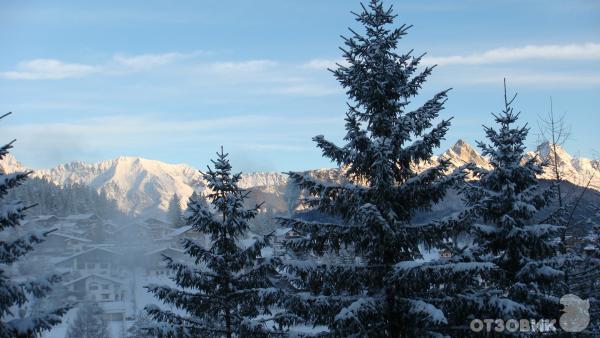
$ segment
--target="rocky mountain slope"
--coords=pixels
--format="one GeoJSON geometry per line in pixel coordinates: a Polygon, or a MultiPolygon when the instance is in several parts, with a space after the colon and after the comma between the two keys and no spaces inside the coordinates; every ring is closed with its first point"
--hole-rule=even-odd
{"type": "MultiPolygon", "coordinates": [[[[72,162],[49,169],[36,170],[33,175],[44,178],[58,185],[64,185],[77,183],[90,186],[115,200],[120,209],[133,215],[160,216],[164,213],[173,194],[178,194],[184,202],[194,191],[202,193],[205,185],[198,170],[184,164],[168,164],[163,162],[135,157],[122,156],[115,159],[92,164],[80,162],[72,162]]],[[[277,211],[284,211],[286,204],[285,200],[287,177],[283,174],[270,172],[243,173],[241,184],[243,188],[252,189],[256,195],[277,211]]],[[[558,155],[562,173],[567,181],[575,185],[586,185],[591,176],[590,186],[600,191],[600,161],[583,158],[576,158],[559,148],[558,155]]],[[[456,144],[436,158],[448,159],[455,167],[467,163],[474,163],[485,168],[490,168],[488,160],[480,155],[474,148],[460,139],[456,144]]],[[[27,168],[8,155],[0,164],[0,169],[9,172],[27,168]]],[[[327,179],[337,177],[337,169],[319,169],[311,172],[315,175],[327,179]]],[[[550,147],[547,143],[539,146],[537,151],[527,155],[543,158],[551,156],[550,147]]],[[[553,175],[548,167],[542,178],[551,179],[553,175]]]]}

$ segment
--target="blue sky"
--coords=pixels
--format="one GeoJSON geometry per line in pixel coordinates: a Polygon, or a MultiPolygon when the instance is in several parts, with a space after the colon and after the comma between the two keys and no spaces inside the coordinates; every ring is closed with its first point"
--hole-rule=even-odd
{"type": "MultiPolygon", "coordinates": [[[[320,133],[335,141],[342,139],[346,96],[326,68],[340,59],[341,34],[347,35],[347,26],[358,27],[350,11],[359,11],[359,1],[71,1],[22,1],[0,0],[0,112],[14,111],[13,116],[0,121],[0,132],[4,139],[18,138],[13,154],[31,167],[47,167],[72,160],[99,161],[125,154],[203,167],[221,144],[232,154],[232,161],[238,170],[294,170],[330,166],[310,139],[320,133]]],[[[596,1],[386,1],[395,7],[400,22],[414,25],[398,47],[403,51],[428,52],[426,62],[439,64],[415,103],[423,102],[437,91],[452,87],[443,117],[454,116],[453,125],[439,153],[462,137],[469,142],[483,139],[482,124],[491,125],[491,113],[502,108],[502,77],[507,77],[510,91],[519,91],[516,108],[522,111],[522,119],[533,127],[528,146],[536,146],[537,120],[549,110],[549,98],[553,97],[555,113],[566,113],[573,134],[565,146],[571,154],[589,156],[600,149],[598,100],[600,92],[600,4],[596,1]]]]}

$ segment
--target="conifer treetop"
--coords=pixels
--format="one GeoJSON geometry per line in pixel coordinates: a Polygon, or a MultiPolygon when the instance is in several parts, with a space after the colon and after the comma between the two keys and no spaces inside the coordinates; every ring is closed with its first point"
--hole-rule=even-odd
{"type": "Polygon", "coordinates": [[[150,285],[146,287],[165,303],[174,305],[184,313],[177,313],[154,306],[146,307],[147,312],[157,321],[170,324],[173,329],[166,334],[181,334],[187,337],[206,336],[264,336],[282,333],[273,327],[273,322],[282,323],[276,315],[271,313],[271,307],[277,300],[280,294],[269,277],[276,274],[275,267],[278,263],[277,257],[261,257],[261,250],[268,245],[268,236],[251,235],[248,222],[259,212],[260,204],[248,209],[243,205],[250,192],[239,188],[238,183],[241,178],[241,173],[231,174],[232,168],[222,148],[212,166],[202,173],[210,191],[207,197],[210,207],[201,199],[194,197],[189,198],[186,214],[186,223],[195,231],[204,234],[211,241],[208,246],[191,238],[186,238],[181,241],[185,252],[194,262],[177,261],[167,258],[167,267],[174,271],[173,279],[179,288],[162,285],[150,285]]]}
{"type": "MultiPolygon", "coordinates": [[[[422,264],[406,271],[404,263],[423,259],[420,247],[440,244],[446,234],[437,221],[422,223],[414,222],[415,213],[428,209],[443,198],[446,192],[464,173],[458,172],[446,175],[449,163],[443,160],[424,172],[417,172],[415,164],[431,160],[435,148],[439,147],[450,125],[450,119],[436,121],[444,107],[448,90],[442,91],[413,108],[411,102],[418,93],[434,67],[419,67],[422,56],[413,56],[412,51],[402,54],[398,52],[399,42],[410,26],[390,27],[396,16],[378,0],[373,0],[355,17],[365,30],[363,34],[350,29],[352,36],[344,39],[345,47],[341,49],[347,62],[331,72],[346,90],[349,100],[345,123],[345,144],[339,146],[320,135],[313,138],[323,154],[343,168],[343,180],[339,182],[325,182],[306,173],[289,173],[291,180],[307,193],[306,206],[328,216],[329,222],[284,218],[281,225],[292,227],[299,235],[284,242],[289,252],[301,254],[284,261],[285,278],[299,291],[289,298],[288,309],[315,324],[327,325],[333,334],[339,336],[374,336],[427,335],[447,321],[438,306],[447,300],[434,292],[449,274],[450,268],[422,264]],[[319,265],[309,254],[338,253],[346,250],[355,262],[335,261],[319,265]]],[[[452,271],[452,276],[489,269],[488,265],[472,265],[452,271]]]]}

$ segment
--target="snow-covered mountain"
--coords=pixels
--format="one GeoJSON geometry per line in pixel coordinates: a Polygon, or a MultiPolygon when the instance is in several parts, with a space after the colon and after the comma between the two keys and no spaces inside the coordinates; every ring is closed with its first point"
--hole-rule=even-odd
{"type": "MultiPolygon", "coordinates": [[[[206,186],[198,170],[185,164],[170,164],[158,161],[135,157],[122,156],[115,159],[92,164],[76,161],[60,165],[50,169],[35,170],[32,176],[44,178],[58,185],[82,184],[93,187],[99,192],[105,193],[107,197],[116,201],[119,208],[124,211],[136,215],[156,215],[167,209],[169,201],[175,193],[185,201],[194,190],[201,193],[206,186]]],[[[285,185],[287,179],[283,174],[268,172],[242,174],[241,188],[258,188],[266,192],[274,193],[277,188],[285,185]]],[[[0,168],[6,172],[21,171],[26,168],[12,157],[6,157],[0,164],[0,168]]]]}
{"type": "Polygon", "coordinates": [[[440,158],[449,160],[454,167],[458,167],[468,163],[472,163],[476,165],[487,169],[491,168],[487,159],[483,157],[470,145],[461,139],[445,152],[438,157],[440,158]]]}
{"type": "MultiPolygon", "coordinates": [[[[573,157],[558,145],[556,147],[556,155],[559,165],[559,173],[565,180],[579,186],[585,186],[589,183],[591,187],[600,190],[600,160],[593,160],[581,157],[573,157]]],[[[545,142],[538,146],[536,152],[529,152],[527,156],[539,156],[541,159],[554,161],[554,148],[551,143],[545,142]]],[[[546,179],[553,179],[555,176],[552,168],[548,165],[542,177],[546,179]]]]}
{"type": "MultiPolygon", "coordinates": [[[[176,193],[185,201],[195,191],[202,193],[205,185],[198,170],[185,164],[170,164],[154,160],[123,156],[115,159],[92,164],[80,162],[72,162],[49,169],[36,170],[33,175],[45,178],[58,185],[72,184],[76,183],[91,186],[116,201],[119,208],[126,212],[136,215],[158,216],[167,209],[169,200],[176,193]]],[[[566,180],[576,185],[586,185],[588,179],[593,176],[591,186],[600,191],[600,162],[584,158],[574,158],[559,147],[557,151],[562,171],[566,180]]],[[[287,181],[286,175],[272,172],[243,173],[240,186],[247,189],[251,188],[259,193],[261,198],[269,200],[282,199],[287,181]]],[[[455,167],[471,162],[489,169],[489,162],[466,142],[460,140],[437,158],[448,159],[455,167]]],[[[20,171],[26,168],[9,155],[0,164],[0,170],[7,172],[20,171]]],[[[311,173],[326,180],[335,180],[339,173],[334,169],[317,169],[311,173]]],[[[539,146],[537,151],[528,154],[528,156],[539,155],[541,159],[551,157],[550,145],[546,143],[539,146]]],[[[551,169],[547,168],[543,178],[549,179],[553,177],[551,169]]]]}
{"type": "Polygon", "coordinates": [[[25,171],[26,169],[13,155],[9,153],[10,154],[6,154],[4,158],[0,161],[0,171],[4,172],[8,172],[25,171]]]}

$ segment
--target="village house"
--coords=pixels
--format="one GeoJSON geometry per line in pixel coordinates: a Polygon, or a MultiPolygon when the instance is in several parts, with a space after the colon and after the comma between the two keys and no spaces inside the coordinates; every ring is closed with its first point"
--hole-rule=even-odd
{"type": "Polygon", "coordinates": [[[60,221],[60,220],[57,216],[53,215],[38,215],[40,216],[35,216],[29,219],[29,222],[31,222],[46,228],[51,228],[56,226],[60,221]]]}
{"type": "Polygon", "coordinates": [[[150,217],[145,219],[140,225],[143,231],[146,231],[145,235],[149,236],[152,239],[156,240],[160,240],[164,238],[173,231],[173,228],[167,223],[159,219],[150,217]]]}
{"type": "Polygon", "coordinates": [[[95,274],[103,276],[108,276],[117,277],[123,275],[124,271],[124,267],[121,263],[122,256],[118,253],[106,247],[93,247],[91,248],[62,259],[55,263],[56,267],[58,271],[71,272],[77,275],[84,275],[95,274]]]}
{"type": "Polygon", "coordinates": [[[92,273],[69,281],[63,284],[67,289],[71,295],[75,297],[78,301],[85,300],[92,300],[100,302],[118,301],[123,301],[126,296],[125,284],[121,281],[113,278],[92,273]]]}
{"type": "Polygon", "coordinates": [[[286,240],[300,237],[300,234],[291,228],[279,228],[275,230],[273,240],[273,248],[275,256],[279,256],[284,254],[287,252],[283,246],[283,242],[286,240]]]}
{"type": "Polygon", "coordinates": [[[143,262],[146,276],[168,276],[173,272],[167,268],[166,256],[176,262],[183,262],[187,257],[184,251],[180,249],[169,247],[165,247],[154,250],[147,252],[143,255],[143,262]]]}
{"type": "Polygon", "coordinates": [[[190,239],[201,245],[206,249],[210,243],[208,236],[193,229],[192,226],[184,226],[173,230],[166,235],[160,240],[167,242],[172,247],[181,247],[181,240],[185,238],[190,239]]]}

